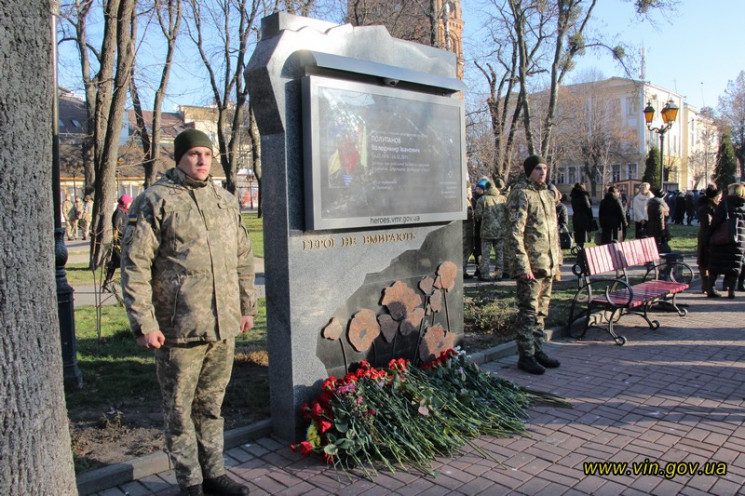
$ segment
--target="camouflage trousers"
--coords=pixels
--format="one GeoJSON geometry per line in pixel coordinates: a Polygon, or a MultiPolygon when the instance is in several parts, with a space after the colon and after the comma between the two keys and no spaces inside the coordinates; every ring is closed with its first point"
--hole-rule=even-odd
{"type": "Polygon", "coordinates": [[[473,220],[463,221],[462,231],[463,233],[463,264],[464,272],[471,255],[475,253],[474,241],[473,224],[473,220]]]}
{"type": "Polygon", "coordinates": [[[221,415],[221,407],[232,370],[235,346],[235,339],[214,342],[162,347],[155,351],[157,375],[161,390],[165,427],[166,446],[174,468],[178,485],[183,488],[201,483],[204,478],[219,477],[225,473],[223,454],[224,442],[224,421],[221,415]]]}
{"type": "Polygon", "coordinates": [[[553,277],[545,277],[532,280],[517,279],[516,297],[518,310],[516,326],[516,342],[519,356],[532,356],[537,352],[542,351],[543,343],[545,339],[544,328],[545,319],[548,314],[549,304],[551,296],[553,277]]]}
{"type": "Polygon", "coordinates": [[[490,256],[492,248],[493,248],[495,255],[495,270],[498,276],[501,277],[503,273],[504,266],[503,253],[503,239],[489,239],[481,238],[481,251],[482,257],[480,263],[479,272],[482,277],[488,277],[490,273],[490,256]]]}

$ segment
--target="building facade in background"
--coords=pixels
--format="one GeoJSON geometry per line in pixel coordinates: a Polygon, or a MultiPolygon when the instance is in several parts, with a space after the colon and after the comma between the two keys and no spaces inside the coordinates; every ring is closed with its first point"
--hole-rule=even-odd
{"type": "Polygon", "coordinates": [[[558,145],[554,160],[557,165],[552,172],[552,179],[564,193],[568,193],[576,182],[587,182],[589,190],[588,163],[596,167],[596,199],[600,199],[609,185],[616,185],[630,197],[634,195],[644,173],[646,159],[652,147],[660,148],[660,134],[647,129],[643,111],[649,102],[655,109],[654,127],[662,125],[661,110],[669,100],[680,108],[673,126],[665,133],[663,150],[665,190],[678,190],[703,189],[708,182],[705,177],[711,177],[717,145],[716,128],[712,119],[701,113],[697,108],[687,104],[683,95],[641,80],[614,77],[606,80],[565,86],[561,113],[563,118],[556,119],[557,139],[572,142],[575,146],[558,145]],[[595,154],[588,152],[591,147],[595,154]]]}

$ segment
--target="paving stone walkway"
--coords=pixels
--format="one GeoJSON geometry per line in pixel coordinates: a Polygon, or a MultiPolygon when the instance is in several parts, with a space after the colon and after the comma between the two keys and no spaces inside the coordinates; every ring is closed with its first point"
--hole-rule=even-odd
{"type": "MultiPolygon", "coordinates": [[[[573,409],[534,407],[527,425],[531,436],[500,439],[484,436],[473,441],[494,459],[485,458],[468,446],[460,456],[436,460],[437,477],[412,472],[382,473],[372,481],[334,472],[315,458],[301,458],[284,443],[267,436],[225,452],[231,477],[247,483],[254,495],[504,495],[648,495],[745,495],[745,295],[739,293],[737,299],[708,299],[697,293],[683,293],[679,301],[688,305],[689,315],[681,318],[674,313],[659,313],[660,330],[637,327],[646,324],[636,316],[625,316],[616,329],[629,340],[625,346],[616,346],[605,331],[591,329],[583,341],[557,340],[550,345],[551,353],[561,360],[562,366],[536,378],[516,370],[516,356],[485,363],[481,366],[522,385],[560,394],[572,403],[573,409]],[[618,471],[618,475],[600,475],[601,470],[618,471]]],[[[172,470],[95,492],[99,495],[178,495],[172,470]]]]}

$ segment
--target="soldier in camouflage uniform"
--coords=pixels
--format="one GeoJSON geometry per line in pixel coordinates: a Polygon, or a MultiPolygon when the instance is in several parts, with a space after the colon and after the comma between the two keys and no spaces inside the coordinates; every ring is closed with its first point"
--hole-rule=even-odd
{"type": "Polygon", "coordinates": [[[65,224],[67,239],[72,241],[73,235],[71,218],[71,214],[73,211],[73,203],[70,199],[70,195],[66,194],[65,199],[62,204],[61,211],[65,224]]]}
{"type": "Polygon", "coordinates": [[[82,208],[83,208],[82,214],[79,220],[79,226],[82,233],[82,239],[86,240],[90,230],[92,218],[93,202],[90,196],[86,195],[84,199],[82,208]]]}
{"type": "Polygon", "coordinates": [[[554,277],[559,273],[562,261],[562,253],[560,249],[554,195],[548,188],[546,183],[548,168],[544,159],[534,154],[524,161],[525,176],[509,195],[507,206],[509,218],[505,247],[510,273],[517,278],[517,303],[518,309],[516,341],[519,355],[518,368],[533,374],[544,374],[545,367],[554,368],[560,365],[558,360],[550,357],[543,351],[544,333],[544,321],[548,311],[554,277]]]}
{"type": "Polygon", "coordinates": [[[253,255],[248,235],[242,223],[236,198],[213,183],[209,174],[212,158],[212,142],[203,132],[188,130],[179,134],[174,140],[176,168],[167,171],[161,179],[137,198],[131,208],[122,246],[122,288],[131,328],[139,346],[155,349],[157,375],[163,397],[166,443],[182,495],[201,495],[205,492],[226,495],[248,495],[248,488],[233,482],[226,474],[223,457],[223,425],[221,406],[232,369],[236,335],[251,329],[256,312],[253,255]]]}
{"type": "MultiPolygon", "coordinates": [[[[496,261],[494,280],[501,280],[503,273],[503,234],[506,228],[506,197],[501,194],[500,187],[487,181],[484,194],[479,198],[474,213],[474,217],[480,224],[481,252],[482,256],[479,271],[479,280],[486,281],[492,280],[490,273],[490,255],[493,247],[496,261]]],[[[504,183],[499,179],[502,188],[504,183]]]]}

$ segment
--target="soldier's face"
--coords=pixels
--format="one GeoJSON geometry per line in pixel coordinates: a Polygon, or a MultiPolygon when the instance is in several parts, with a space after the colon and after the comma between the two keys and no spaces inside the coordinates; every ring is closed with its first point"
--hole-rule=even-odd
{"type": "Polygon", "coordinates": [[[197,180],[202,181],[206,180],[210,173],[212,157],[212,149],[205,147],[195,147],[188,150],[182,157],[177,167],[190,177],[197,180]]]}
{"type": "Polygon", "coordinates": [[[548,166],[545,164],[537,164],[531,172],[530,179],[537,183],[541,184],[545,183],[547,178],[548,166]]]}

